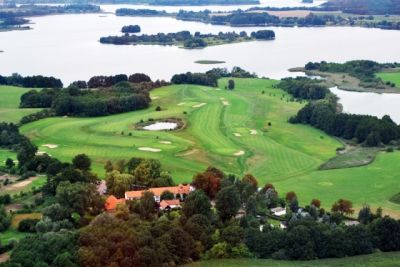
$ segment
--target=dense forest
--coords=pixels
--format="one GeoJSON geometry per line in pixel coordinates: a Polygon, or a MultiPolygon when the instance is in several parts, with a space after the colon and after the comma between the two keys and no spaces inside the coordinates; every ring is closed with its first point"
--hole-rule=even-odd
{"type": "Polygon", "coordinates": [[[188,31],[182,31],[174,33],[170,33],[166,34],[162,33],[154,34],[150,35],[146,34],[140,35],[132,35],[126,34],[122,36],[116,36],[100,37],[100,43],[107,44],[123,45],[138,44],[149,44],[172,45],[183,45],[184,48],[203,48],[210,45],[245,41],[254,40],[271,40],[275,39],[275,33],[270,30],[260,30],[256,32],[252,32],[249,37],[246,32],[243,31],[239,33],[233,32],[227,32],[225,33],[221,32],[217,34],[203,34],[199,32],[192,34],[188,31]]]}
{"type": "Polygon", "coordinates": [[[239,5],[244,4],[242,5],[259,4],[259,0],[151,0],[150,3],[152,5],[183,6],[191,6],[212,5],[239,5]]]}
{"type": "Polygon", "coordinates": [[[116,10],[116,16],[169,16],[169,14],[165,11],[161,11],[149,9],[133,9],[125,8],[121,8],[116,10]]]}
{"type": "Polygon", "coordinates": [[[42,111],[33,115],[29,115],[21,121],[28,122],[35,118],[39,119],[46,115],[51,116],[55,115],[60,116],[64,115],[83,116],[98,116],[107,115],[147,108],[150,102],[149,90],[165,85],[167,84],[163,81],[152,82],[148,76],[143,74],[134,74],[128,77],[127,75],[103,76],[96,76],[91,78],[87,83],[84,81],[77,81],[71,84],[68,88],[62,89],[54,89],[32,90],[22,95],[20,106],[22,108],[50,108],[52,112],[46,111],[42,111]]]}

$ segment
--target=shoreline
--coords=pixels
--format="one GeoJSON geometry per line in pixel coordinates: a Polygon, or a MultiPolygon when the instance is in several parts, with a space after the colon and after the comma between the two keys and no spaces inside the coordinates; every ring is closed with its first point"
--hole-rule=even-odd
{"type": "Polygon", "coordinates": [[[364,93],[389,94],[400,94],[400,88],[383,88],[385,89],[369,88],[359,86],[360,81],[357,78],[353,77],[346,73],[335,73],[316,71],[305,70],[305,67],[296,67],[291,69],[290,67],[289,72],[303,72],[307,76],[317,76],[325,78],[326,82],[329,87],[336,87],[340,90],[347,91],[364,93]]]}

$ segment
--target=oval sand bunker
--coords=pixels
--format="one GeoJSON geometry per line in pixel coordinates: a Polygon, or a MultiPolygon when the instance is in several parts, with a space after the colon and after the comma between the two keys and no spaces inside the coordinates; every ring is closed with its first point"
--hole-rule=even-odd
{"type": "Polygon", "coordinates": [[[178,124],[174,122],[157,122],[152,124],[143,127],[144,130],[154,131],[169,130],[171,130],[176,129],[178,126],[178,124]]]}
{"type": "Polygon", "coordinates": [[[154,152],[159,152],[162,150],[157,148],[144,147],[140,147],[137,149],[141,151],[154,152]]]}

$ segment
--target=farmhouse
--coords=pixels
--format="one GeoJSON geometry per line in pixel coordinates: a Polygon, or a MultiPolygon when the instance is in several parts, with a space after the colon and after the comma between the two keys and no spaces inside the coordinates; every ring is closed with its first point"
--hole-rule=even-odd
{"type": "Polygon", "coordinates": [[[162,200],[160,203],[160,210],[168,210],[176,208],[181,208],[180,201],[179,199],[175,199],[173,200],[162,200]]]}
{"type": "Polygon", "coordinates": [[[154,194],[154,198],[157,203],[160,203],[161,199],[161,196],[163,192],[167,191],[171,192],[174,196],[175,199],[179,199],[183,202],[184,197],[194,190],[193,186],[188,185],[184,185],[180,184],[181,185],[169,187],[149,188],[148,190],[130,191],[125,192],[125,199],[128,200],[139,200],[142,196],[143,192],[148,191],[152,192],[154,194]]]}
{"type": "Polygon", "coordinates": [[[105,210],[108,212],[114,212],[116,210],[117,206],[121,204],[125,204],[125,200],[126,201],[124,198],[118,199],[115,196],[111,195],[106,199],[105,204],[105,210]]]}

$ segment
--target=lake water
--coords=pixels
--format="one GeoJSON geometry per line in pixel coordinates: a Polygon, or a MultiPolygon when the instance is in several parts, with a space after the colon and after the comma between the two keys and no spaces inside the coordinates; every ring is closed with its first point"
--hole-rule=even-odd
{"type": "MultiPolygon", "coordinates": [[[[23,75],[50,75],[61,78],[66,85],[75,80],[81,79],[86,80],[94,75],[128,74],[138,72],[146,73],[154,79],[170,79],[173,74],[189,71],[204,72],[214,66],[193,63],[198,60],[218,60],[227,62],[215,66],[228,68],[238,66],[262,76],[277,78],[296,75],[287,71],[290,67],[302,66],[309,61],[329,61],[342,62],[355,59],[368,59],[383,62],[400,61],[399,45],[400,41],[400,31],[392,31],[376,29],[341,27],[303,28],[267,28],[276,31],[276,41],[258,41],[210,47],[199,50],[186,50],[174,46],[140,45],[117,46],[100,44],[98,40],[101,36],[118,35],[122,26],[130,24],[140,24],[143,33],[174,32],[182,30],[199,31],[203,33],[214,33],[230,31],[258,31],[259,27],[234,28],[226,26],[219,26],[193,22],[184,22],[169,18],[117,17],[110,13],[104,17],[97,14],[84,14],[80,15],[60,15],[32,18],[33,30],[5,32],[0,32],[0,49],[5,52],[0,54],[0,75],[8,75],[17,72],[23,75]]],[[[389,112],[400,113],[394,109],[389,112]]],[[[387,106],[385,102],[380,109],[387,106]]]]}
{"type": "Polygon", "coordinates": [[[399,107],[400,101],[400,94],[382,94],[372,93],[356,92],[340,90],[336,87],[331,89],[331,91],[340,98],[339,102],[343,105],[343,112],[357,114],[372,115],[376,116],[380,118],[386,115],[390,115],[393,121],[400,125],[400,111],[399,107]]]}
{"type": "Polygon", "coordinates": [[[224,5],[202,6],[160,6],[138,5],[131,5],[127,4],[115,5],[101,5],[102,10],[114,13],[116,9],[121,8],[149,9],[160,10],[164,10],[168,12],[177,12],[181,10],[202,11],[207,9],[213,11],[230,11],[240,9],[244,10],[248,9],[252,7],[300,7],[304,6],[308,7],[321,5],[321,4],[327,2],[324,0],[317,0],[310,4],[302,3],[301,0],[261,0],[259,5],[241,5],[237,6],[233,5],[224,5]]]}

